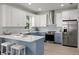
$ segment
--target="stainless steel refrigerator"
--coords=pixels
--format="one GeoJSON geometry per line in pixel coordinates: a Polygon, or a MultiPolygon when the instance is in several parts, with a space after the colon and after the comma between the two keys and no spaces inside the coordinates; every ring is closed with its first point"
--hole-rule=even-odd
{"type": "Polygon", "coordinates": [[[63,20],[63,45],[75,47],[77,47],[77,46],[78,42],[77,44],[78,40],[78,24],[77,20],[63,20]]]}

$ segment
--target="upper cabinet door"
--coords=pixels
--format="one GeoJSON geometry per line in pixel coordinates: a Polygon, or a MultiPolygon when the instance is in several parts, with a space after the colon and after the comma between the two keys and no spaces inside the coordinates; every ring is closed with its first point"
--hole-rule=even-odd
{"type": "Polygon", "coordinates": [[[26,13],[24,11],[14,8],[12,10],[12,26],[25,26],[26,18],[26,13]]]}
{"type": "Polygon", "coordinates": [[[4,5],[3,6],[3,24],[1,25],[6,26],[10,26],[12,23],[12,7],[4,5]]]}
{"type": "Polygon", "coordinates": [[[40,17],[40,21],[41,25],[40,23],[41,27],[45,27],[46,25],[46,15],[41,15],[40,17]]]}
{"type": "Polygon", "coordinates": [[[60,12],[59,14],[59,12],[54,15],[56,16],[55,19],[57,20],[55,20],[58,27],[61,27],[62,25],[62,13],[60,12]]]}
{"type": "Polygon", "coordinates": [[[69,11],[69,17],[72,21],[72,19],[77,19],[79,15],[79,10],[75,9],[77,10],[73,10],[69,11]]]}
{"type": "Polygon", "coordinates": [[[75,9],[71,10],[65,11],[62,12],[62,19],[64,20],[68,20],[77,19],[79,15],[79,10],[75,9]]]}
{"type": "Polygon", "coordinates": [[[69,20],[69,11],[63,11],[62,14],[62,19],[65,20],[69,20]]]}
{"type": "Polygon", "coordinates": [[[45,27],[46,25],[46,15],[35,15],[34,17],[35,27],[45,27]]]}

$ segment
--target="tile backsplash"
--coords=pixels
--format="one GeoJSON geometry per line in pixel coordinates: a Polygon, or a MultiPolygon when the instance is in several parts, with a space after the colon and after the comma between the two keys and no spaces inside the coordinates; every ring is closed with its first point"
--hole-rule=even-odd
{"type": "MultiPolygon", "coordinates": [[[[4,32],[16,34],[14,33],[25,33],[30,32],[28,31],[30,30],[23,28],[25,27],[4,27],[2,28],[3,30],[2,31],[4,32]]],[[[62,29],[60,27],[52,26],[49,26],[45,27],[37,27],[39,31],[44,32],[53,31],[57,31],[55,32],[59,31],[58,32],[62,29]]],[[[36,27],[32,27],[32,29],[30,31],[36,31],[36,27]]]]}
{"type": "Polygon", "coordinates": [[[14,34],[15,33],[21,33],[28,32],[28,30],[23,27],[3,27],[2,30],[3,28],[3,32],[9,32],[14,34]]]}

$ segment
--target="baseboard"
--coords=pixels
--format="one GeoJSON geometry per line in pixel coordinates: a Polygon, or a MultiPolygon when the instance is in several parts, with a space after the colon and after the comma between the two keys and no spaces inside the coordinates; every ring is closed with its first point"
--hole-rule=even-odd
{"type": "Polygon", "coordinates": [[[63,46],[74,47],[74,48],[78,48],[78,46],[74,46],[66,45],[63,44],[63,46]]]}

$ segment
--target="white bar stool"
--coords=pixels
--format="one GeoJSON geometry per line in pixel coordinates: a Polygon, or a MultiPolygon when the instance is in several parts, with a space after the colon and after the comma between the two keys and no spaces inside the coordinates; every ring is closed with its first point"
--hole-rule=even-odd
{"type": "Polygon", "coordinates": [[[20,45],[16,44],[16,45],[11,46],[11,55],[25,55],[26,53],[26,47],[24,45],[20,45]]]}
{"type": "Polygon", "coordinates": [[[15,44],[16,43],[11,43],[13,42],[9,43],[11,42],[5,42],[1,44],[1,55],[9,55],[10,53],[10,49],[11,51],[10,46],[11,46],[15,44]]]}

